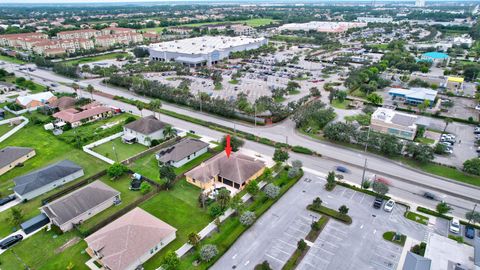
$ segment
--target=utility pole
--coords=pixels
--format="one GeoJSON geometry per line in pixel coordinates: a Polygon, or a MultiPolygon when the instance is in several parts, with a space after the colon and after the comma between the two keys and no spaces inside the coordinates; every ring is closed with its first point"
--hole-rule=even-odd
{"type": "Polygon", "coordinates": [[[468,224],[469,226],[473,217],[473,215],[475,212],[477,205],[477,203],[475,203],[475,204],[472,211],[472,217],[469,219],[468,224]]]}
{"type": "Polygon", "coordinates": [[[369,137],[370,131],[370,126],[367,133],[367,137],[364,150],[365,158],[363,169],[361,183],[361,184],[362,189],[364,184],[365,178],[365,176],[367,164],[367,158],[366,154],[368,146],[369,137]]]}

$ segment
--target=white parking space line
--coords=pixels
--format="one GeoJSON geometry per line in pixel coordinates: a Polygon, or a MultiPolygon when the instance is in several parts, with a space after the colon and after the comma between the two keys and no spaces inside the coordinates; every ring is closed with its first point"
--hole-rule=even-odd
{"type": "Polygon", "coordinates": [[[265,255],[283,264],[287,261],[284,261],[273,256],[267,253],[265,253],[265,255]]]}
{"type": "Polygon", "coordinates": [[[290,243],[284,241],[280,239],[278,239],[279,241],[283,243],[292,247],[296,248],[296,246],[290,243]]]}

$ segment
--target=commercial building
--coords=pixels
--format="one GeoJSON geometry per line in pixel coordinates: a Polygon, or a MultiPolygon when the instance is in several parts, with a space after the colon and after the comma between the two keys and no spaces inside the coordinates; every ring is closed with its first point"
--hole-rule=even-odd
{"type": "Polygon", "coordinates": [[[141,269],[140,266],[166,246],[176,238],[176,229],[163,221],[155,217],[144,210],[137,207],[84,239],[88,243],[87,253],[106,269],[113,270],[128,270],[141,269]]]}
{"type": "Polygon", "coordinates": [[[292,23],[283,25],[278,28],[279,31],[287,30],[288,31],[312,31],[332,33],[341,33],[346,31],[352,28],[366,27],[368,23],[362,22],[342,22],[320,21],[312,21],[307,23],[292,23]]]}
{"type": "Polygon", "coordinates": [[[372,23],[389,23],[393,22],[393,18],[391,17],[357,17],[357,21],[359,22],[372,23]]]}
{"type": "Polygon", "coordinates": [[[397,88],[390,88],[388,93],[392,98],[392,100],[397,100],[409,105],[415,105],[422,104],[426,101],[428,101],[430,107],[434,106],[436,97],[438,92],[435,90],[426,88],[414,87],[409,89],[397,88]]]}
{"type": "Polygon", "coordinates": [[[29,200],[70,182],[84,175],[84,171],[81,167],[69,160],[64,160],[34,171],[22,176],[13,179],[15,184],[14,191],[17,197],[23,200],[29,200]]]}
{"type": "Polygon", "coordinates": [[[447,61],[447,65],[450,58],[448,55],[448,54],[440,52],[429,52],[422,54],[421,58],[417,61],[424,61],[436,63],[440,63],[446,61],[447,61]]]}
{"type": "Polygon", "coordinates": [[[403,139],[413,140],[415,138],[417,130],[417,116],[411,115],[404,113],[398,112],[391,109],[383,108],[377,108],[377,110],[372,114],[370,128],[374,131],[386,134],[390,134],[403,139]]]}
{"type": "Polygon", "coordinates": [[[417,7],[425,7],[425,5],[426,1],[424,0],[416,0],[415,5],[417,7]]]}
{"type": "Polygon", "coordinates": [[[99,180],[94,182],[45,205],[41,209],[41,211],[46,214],[53,224],[57,226],[64,232],[71,230],[75,224],[79,224],[108,208],[116,204],[120,203],[120,192],[116,190],[99,180]]]}
{"type": "Polygon", "coordinates": [[[197,139],[190,138],[186,138],[173,145],[162,149],[156,154],[156,159],[162,164],[167,164],[178,168],[187,163],[197,158],[208,151],[209,144],[197,139]]]}
{"type": "Polygon", "coordinates": [[[157,61],[175,61],[189,66],[194,67],[216,64],[221,60],[229,57],[230,53],[240,51],[244,51],[256,49],[268,43],[267,39],[263,38],[253,38],[242,36],[237,37],[215,36],[204,36],[202,37],[190,38],[154,44],[149,45],[150,60],[157,61]]]}
{"type": "Polygon", "coordinates": [[[231,153],[230,157],[227,157],[225,152],[223,152],[203,163],[185,174],[187,181],[188,182],[205,190],[208,192],[217,186],[226,186],[241,190],[251,181],[255,179],[261,175],[265,168],[265,164],[261,161],[251,157],[238,153],[231,153]]]}
{"type": "Polygon", "coordinates": [[[10,146],[0,150],[0,175],[2,175],[10,170],[14,168],[18,165],[23,163],[27,160],[31,158],[36,155],[35,149],[31,148],[23,147],[16,147],[10,146]]]}

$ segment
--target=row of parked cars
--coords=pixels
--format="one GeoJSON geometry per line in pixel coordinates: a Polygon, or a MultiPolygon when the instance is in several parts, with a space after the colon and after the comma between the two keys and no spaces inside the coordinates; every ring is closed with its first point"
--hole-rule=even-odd
{"type": "MultiPolygon", "coordinates": [[[[455,234],[460,234],[461,230],[460,220],[455,218],[450,221],[449,231],[455,234]]],[[[465,236],[466,237],[470,239],[474,239],[475,235],[475,228],[472,226],[466,225],[464,234],[465,236]]]]}
{"type": "Polygon", "coordinates": [[[449,154],[452,154],[453,152],[453,147],[456,141],[456,136],[452,134],[442,134],[440,138],[440,142],[438,143],[445,145],[446,147],[445,152],[449,154]]]}

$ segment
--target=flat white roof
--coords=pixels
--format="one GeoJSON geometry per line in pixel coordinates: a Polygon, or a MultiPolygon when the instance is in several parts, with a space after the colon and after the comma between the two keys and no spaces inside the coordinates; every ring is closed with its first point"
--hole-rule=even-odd
{"type": "Polygon", "coordinates": [[[404,95],[406,98],[421,99],[433,101],[435,100],[438,91],[431,89],[418,87],[414,87],[409,89],[397,88],[392,88],[387,92],[390,94],[400,95],[404,95]]]}
{"type": "Polygon", "coordinates": [[[260,42],[266,39],[262,37],[258,38],[253,38],[245,36],[230,37],[224,36],[201,36],[203,37],[198,37],[171,41],[153,44],[150,45],[149,48],[156,51],[163,51],[180,53],[195,54],[205,54],[210,53],[216,50],[221,51],[230,48],[238,46],[251,44],[253,43],[260,42]]]}
{"type": "Polygon", "coordinates": [[[372,114],[372,119],[380,120],[381,121],[387,123],[394,124],[407,127],[414,128],[417,120],[417,116],[411,115],[404,113],[398,112],[391,109],[380,107],[372,114]]]}

